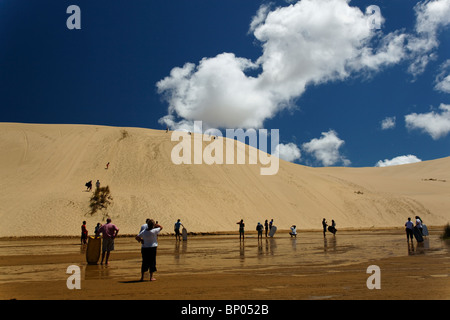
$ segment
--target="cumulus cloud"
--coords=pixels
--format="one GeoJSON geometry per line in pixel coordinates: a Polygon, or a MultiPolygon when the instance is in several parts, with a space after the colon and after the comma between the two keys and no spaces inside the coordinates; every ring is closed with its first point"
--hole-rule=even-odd
{"type": "Polygon", "coordinates": [[[271,93],[262,90],[256,78],[246,76],[245,71],[257,67],[250,60],[236,57],[233,53],[224,53],[212,58],[204,58],[197,66],[191,63],[186,63],[183,67],[172,69],[170,75],[157,83],[157,87],[160,93],[165,94],[169,102],[169,117],[162,118],[164,123],[174,126],[175,122],[175,115],[189,121],[202,120],[205,125],[218,128],[260,128],[264,120],[272,115],[275,107],[271,93]]]}
{"type": "Polygon", "coordinates": [[[396,123],[396,118],[395,116],[393,117],[387,117],[381,121],[381,129],[384,130],[391,129],[395,127],[396,123]]]}
{"type": "Polygon", "coordinates": [[[407,41],[406,48],[409,52],[410,57],[413,61],[409,67],[408,71],[412,74],[415,75],[422,73],[429,62],[430,61],[436,59],[436,53],[433,51],[439,46],[438,35],[439,31],[444,27],[450,25],[450,0],[436,0],[432,1],[427,1],[419,2],[415,7],[416,17],[415,34],[407,36],[407,41]]]}
{"type": "Polygon", "coordinates": [[[346,166],[351,164],[350,160],[346,159],[343,155],[341,155],[339,150],[345,142],[338,137],[337,133],[333,130],[329,130],[328,132],[322,132],[321,138],[314,138],[309,142],[302,144],[302,148],[304,151],[313,155],[317,161],[321,162],[325,166],[329,166],[340,163],[346,166]]]}
{"type": "Polygon", "coordinates": [[[299,160],[301,157],[301,153],[300,149],[295,143],[281,144],[283,143],[276,145],[275,152],[278,152],[279,156],[279,158],[285,160],[285,161],[294,162],[295,160],[299,160]]]}
{"type": "Polygon", "coordinates": [[[404,156],[399,156],[389,160],[390,159],[381,160],[377,162],[376,167],[385,167],[390,166],[407,164],[412,163],[421,162],[422,160],[418,158],[414,155],[402,155],[404,156]]]}
{"type": "Polygon", "coordinates": [[[169,104],[168,115],[160,119],[161,124],[177,126],[179,121],[188,121],[201,120],[208,126],[220,128],[262,128],[264,121],[273,117],[280,111],[293,106],[295,100],[303,94],[307,85],[321,84],[329,81],[342,80],[360,71],[377,72],[383,67],[397,63],[405,57],[404,43],[405,35],[397,31],[383,36],[381,31],[370,27],[373,17],[369,14],[364,14],[359,8],[350,6],[347,0],[303,0],[290,5],[271,10],[265,4],[261,7],[251,21],[249,30],[261,45],[262,55],[255,61],[239,57],[231,53],[221,53],[214,57],[204,58],[197,64],[187,62],[184,66],[173,68],[169,75],[157,83],[157,89],[169,104]]]}
{"type": "Polygon", "coordinates": [[[405,116],[406,125],[408,129],[418,129],[428,134],[435,140],[445,136],[450,132],[450,105],[442,104],[438,108],[442,111],[440,112],[432,111],[428,113],[416,114],[418,113],[413,113],[405,116]]]}
{"type": "Polygon", "coordinates": [[[446,93],[450,93],[450,59],[449,59],[440,66],[440,72],[436,78],[435,81],[436,82],[435,89],[442,92],[446,93]]]}
{"type": "MultiPolygon", "coordinates": [[[[381,29],[371,27],[373,16],[370,9],[364,13],[361,9],[351,6],[348,0],[303,0],[298,2],[290,1],[288,6],[273,8],[269,5],[262,5],[250,21],[249,32],[261,46],[261,56],[254,61],[228,52],[201,59],[198,63],[188,62],[172,69],[169,75],[156,83],[157,90],[168,104],[168,114],[158,121],[172,129],[195,131],[194,121],[201,120],[205,130],[211,128],[263,128],[265,121],[274,117],[281,111],[295,106],[295,102],[304,92],[308,86],[343,80],[356,75],[364,75],[378,72],[387,67],[406,61],[410,63],[408,72],[415,77],[424,71],[430,61],[437,58],[438,38],[441,29],[450,25],[450,0],[422,1],[415,6],[416,20],[415,28],[410,34],[401,29],[387,34],[381,32],[384,19],[381,15],[377,16],[381,29]]],[[[344,141],[331,129],[320,137],[302,145],[302,151],[311,155],[324,166],[340,164],[350,165],[350,161],[339,153],[344,141]]],[[[434,140],[450,133],[450,106],[441,104],[441,112],[405,115],[406,124],[409,129],[418,129],[430,134],[434,140]]],[[[446,61],[436,79],[435,89],[444,92],[450,92],[450,62],[446,61]]],[[[299,148],[293,144],[279,144],[278,150],[282,159],[293,161],[300,159],[302,155],[299,148]]],[[[394,116],[382,120],[381,126],[383,130],[394,128],[396,120],[394,116]]],[[[379,162],[380,166],[391,161],[402,160],[398,158],[379,162]]]]}
{"type": "Polygon", "coordinates": [[[270,6],[268,5],[263,4],[258,10],[256,15],[252,18],[250,25],[249,32],[254,32],[255,28],[259,25],[263,23],[267,16],[270,11],[270,6]]]}

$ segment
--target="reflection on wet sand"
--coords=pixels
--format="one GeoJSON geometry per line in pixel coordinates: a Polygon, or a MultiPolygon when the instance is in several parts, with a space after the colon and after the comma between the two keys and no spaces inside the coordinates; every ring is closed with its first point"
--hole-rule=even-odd
{"type": "Polygon", "coordinates": [[[328,240],[325,236],[324,239],[324,252],[334,251],[335,253],[336,249],[336,237],[334,236],[328,240]]]}
{"type": "Polygon", "coordinates": [[[188,241],[175,241],[175,245],[173,253],[174,253],[174,259],[177,264],[179,264],[182,256],[183,257],[185,253],[186,255],[187,249],[188,241]]]}
{"type": "MultiPolygon", "coordinates": [[[[337,236],[323,237],[321,233],[307,232],[298,234],[297,238],[292,238],[288,235],[280,234],[272,238],[257,239],[257,236],[247,236],[242,242],[235,235],[226,235],[190,237],[188,241],[177,241],[170,237],[160,237],[157,255],[158,274],[179,275],[196,273],[237,272],[244,270],[267,270],[281,267],[295,269],[301,266],[328,266],[333,267],[389,257],[398,257],[422,254],[447,254],[448,249],[437,235],[429,235],[422,244],[415,241],[405,243],[402,232],[343,232],[337,236]]],[[[0,282],[35,281],[52,279],[59,280],[67,278],[65,271],[69,265],[80,265],[84,279],[127,278],[139,275],[141,263],[140,247],[133,238],[118,237],[115,244],[116,250],[112,252],[109,266],[95,265],[87,265],[85,257],[86,247],[82,245],[72,245],[75,239],[16,240],[12,241],[4,240],[0,241],[0,282]]]]}
{"type": "Polygon", "coordinates": [[[92,265],[86,264],[84,267],[84,279],[86,280],[99,279],[106,279],[110,277],[110,270],[109,266],[101,265],[92,265]]]}
{"type": "Polygon", "coordinates": [[[430,242],[428,238],[425,238],[423,242],[410,241],[406,242],[408,243],[408,255],[414,255],[421,254],[425,254],[427,249],[430,249],[430,242]]]}

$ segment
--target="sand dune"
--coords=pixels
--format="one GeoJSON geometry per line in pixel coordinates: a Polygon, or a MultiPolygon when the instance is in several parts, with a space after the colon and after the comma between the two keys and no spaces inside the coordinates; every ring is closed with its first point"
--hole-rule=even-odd
{"type": "Polygon", "coordinates": [[[55,125],[0,123],[0,223],[0,237],[19,236],[79,236],[81,221],[86,220],[90,232],[107,214],[120,229],[120,234],[135,234],[147,217],[156,219],[165,227],[165,233],[173,233],[173,225],[178,217],[190,232],[214,232],[237,231],[236,221],[244,219],[246,230],[254,230],[257,223],[271,218],[280,229],[287,229],[295,223],[299,230],[321,229],[321,218],[334,219],[340,228],[370,228],[401,227],[409,216],[419,215],[428,226],[442,226],[450,221],[450,157],[401,166],[378,168],[312,168],[281,161],[278,173],[272,176],[260,175],[261,164],[225,165],[174,165],[171,160],[172,149],[178,142],[171,142],[171,133],[156,130],[85,125],[55,125]],[[110,186],[113,201],[107,211],[89,214],[89,200],[92,193],[87,191],[84,185],[88,180],[110,186]],[[110,169],[105,169],[106,162],[110,162],[110,169]]]}

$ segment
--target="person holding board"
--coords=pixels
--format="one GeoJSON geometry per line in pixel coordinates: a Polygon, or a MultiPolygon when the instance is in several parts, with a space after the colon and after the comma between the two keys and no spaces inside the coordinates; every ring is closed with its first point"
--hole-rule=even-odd
{"type": "Polygon", "coordinates": [[[182,226],[184,228],[183,224],[180,221],[180,219],[178,219],[174,226],[174,229],[176,240],[182,241],[181,240],[180,226],[182,226]]]}

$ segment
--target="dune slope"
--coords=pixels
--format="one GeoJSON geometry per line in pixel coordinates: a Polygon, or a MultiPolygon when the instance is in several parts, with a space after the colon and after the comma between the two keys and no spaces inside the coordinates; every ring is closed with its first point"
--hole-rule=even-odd
{"type": "MultiPolygon", "coordinates": [[[[321,229],[321,218],[334,219],[340,228],[401,227],[409,216],[419,215],[428,226],[440,226],[450,222],[450,157],[407,165],[383,168],[312,168],[281,161],[277,175],[265,176],[260,174],[261,164],[244,164],[185,164],[175,165],[171,159],[171,152],[178,142],[171,141],[171,132],[138,128],[126,128],[86,125],[55,125],[0,123],[0,228],[0,237],[19,236],[64,236],[79,235],[82,220],[86,220],[89,232],[93,231],[95,224],[109,216],[120,229],[120,234],[136,234],[147,217],[156,219],[165,227],[164,232],[173,233],[173,225],[178,217],[190,232],[221,232],[238,230],[237,221],[244,219],[246,230],[254,230],[257,223],[271,218],[280,229],[287,229],[295,223],[299,230],[321,229]],[[92,192],[86,192],[85,183],[90,180],[97,181],[111,189],[112,203],[106,210],[90,215],[89,202],[92,192]]],[[[237,142],[237,148],[246,148],[247,156],[249,148],[237,142]]],[[[201,139],[201,135],[194,135],[192,139],[201,139]]],[[[203,141],[203,147],[210,143],[203,141]]]]}

